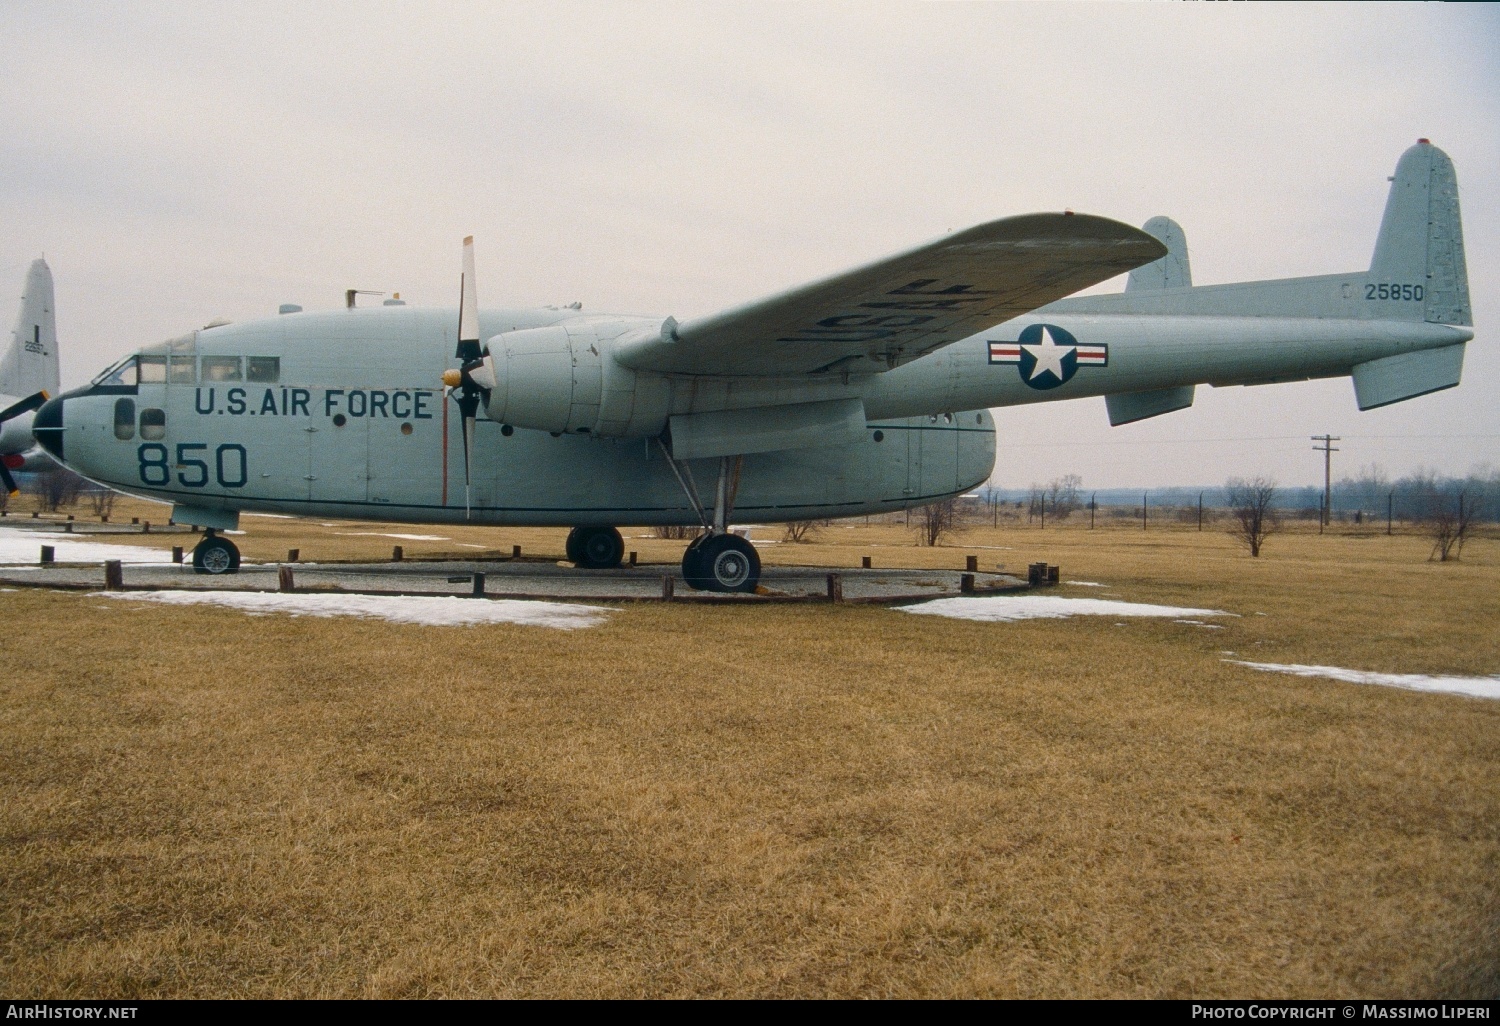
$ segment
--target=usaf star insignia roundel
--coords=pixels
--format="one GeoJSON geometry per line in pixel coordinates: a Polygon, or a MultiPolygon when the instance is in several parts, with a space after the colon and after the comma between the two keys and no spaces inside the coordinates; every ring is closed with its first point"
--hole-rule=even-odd
{"type": "Polygon", "coordinates": [[[1080,344],[1069,331],[1055,325],[1033,324],[1024,329],[1015,342],[989,341],[989,364],[1017,364],[1022,381],[1030,387],[1043,390],[1058,387],[1071,379],[1080,367],[1091,366],[1102,367],[1108,365],[1108,346],[1104,344],[1080,344]]]}

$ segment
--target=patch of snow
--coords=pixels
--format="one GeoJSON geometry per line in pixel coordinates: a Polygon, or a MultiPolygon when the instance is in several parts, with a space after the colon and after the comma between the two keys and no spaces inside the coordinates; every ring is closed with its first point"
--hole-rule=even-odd
{"type": "Polygon", "coordinates": [[[298,519],[289,515],[262,513],[241,513],[242,516],[259,517],[281,519],[298,519]]]}
{"type": "Polygon", "coordinates": [[[406,540],[437,541],[446,541],[451,539],[444,536],[440,536],[421,534],[394,533],[361,531],[359,532],[334,532],[340,536],[362,536],[385,537],[406,540]]]}
{"type": "Polygon", "coordinates": [[[461,547],[483,550],[486,546],[470,543],[456,543],[461,547]]]}
{"type": "Polygon", "coordinates": [[[1177,619],[1172,622],[1176,623],[1195,626],[1207,629],[1223,629],[1223,625],[1204,623],[1203,621],[1192,619],[1177,619]]]}
{"type": "Polygon", "coordinates": [[[1090,587],[1096,587],[1100,588],[1109,586],[1104,584],[1093,582],[1074,580],[1070,580],[1063,582],[1068,585],[1090,587]]]}
{"type": "Polygon", "coordinates": [[[41,546],[48,545],[54,548],[54,557],[57,562],[101,563],[107,560],[119,560],[123,563],[171,563],[169,550],[137,546],[118,545],[81,540],[79,536],[5,528],[0,528],[0,564],[39,564],[41,546]]]}
{"type": "Polygon", "coordinates": [[[1500,699],[1500,674],[1483,677],[1382,673],[1316,665],[1263,663],[1226,659],[1224,661],[1266,672],[1276,672],[1311,677],[1324,677],[1350,683],[1369,684],[1429,692],[1446,693],[1493,699],[1500,699]]]}
{"type": "Polygon", "coordinates": [[[1103,615],[1135,617],[1223,616],[1218,610],[1175,607],[1110,600],[1070,598],[1051,596],[986,596],[982,597],[940,599],[918,605],[895,607],[904,612],[989,622],[1010,622],[1029,619],[1063,618],[1081,615],[1103,615]]]}
{"type": "Polygon", "coordinates": [[[576,604],[532,601],[472,599],[453,596],[396,596],[169,590],[137,593],[99,592],[96,596],[133,601],[147,601],[175,605],[211,604],[239,609],[254,616],[275,613],[324,617],[347,616],[374,617],[394,622],[436,626],[458,626],[498,623],[511,623],[567,630],[597,626],[611,610],[601,607],[576,604]]]}

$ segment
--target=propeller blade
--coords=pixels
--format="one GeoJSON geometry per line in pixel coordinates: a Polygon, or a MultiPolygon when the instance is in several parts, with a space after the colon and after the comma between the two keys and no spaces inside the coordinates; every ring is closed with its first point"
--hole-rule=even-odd
{"type": "Polygon", "coordinates": [[[3,481],[4,486],[8,495],[13,496],[17,495],[19,490],[15,481],[8,467],[2,462],[0,462],[0,481],[3,481]]]}
{"type": "Polygon", "coordinates": [[[456,357],[466,363],[478,359],[481,354],[474,258],[473,236],[465,237],[463,248],[463,270],[461,282],[460,316],[456,357]]]}
{"type": "Polygon", "coordinates": [[[0,424],[22,414],[34,411],[44,404],[50,397],[46,391],[39,391],[13,404],[0,413],[0,424]]]}

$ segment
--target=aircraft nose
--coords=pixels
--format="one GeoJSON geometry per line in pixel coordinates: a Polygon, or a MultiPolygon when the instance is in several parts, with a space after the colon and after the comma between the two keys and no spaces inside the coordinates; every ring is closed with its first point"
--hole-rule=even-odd
{"type": "Polygon", "coordinates": [[[58,461],[63,461],[63,404],[66,397],[60,396],[45,402],[36,412],[32,424],[32,432],[38,444],[58,461]]]}

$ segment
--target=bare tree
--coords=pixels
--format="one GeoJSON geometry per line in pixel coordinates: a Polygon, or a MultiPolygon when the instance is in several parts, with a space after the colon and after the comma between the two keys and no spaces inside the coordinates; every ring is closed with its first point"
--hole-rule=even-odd
{"type": "Polygon", "coordinates": [[[820,531],[833,523],[833,519],[817,519],[811,520],[789,522],[783,525],[783,540],[790,543],[802,543],[811,542],[820,531]]]}
{"type": "Polygon", "coordinates": [[[935,546],[943,536],[961,530],[959,519],[959,505],[957,497],[952,497],[922,507],[917,511],[919,518],[916,525],[920,545],[935,546]]]}
{"type": "Polygon", "coordinates": [[[1039,517],[1044,517],[1046,512],[1046,491],[1045,487],[1034,482],[1030,487],[1027,502],[1027,518],[1029,522],[1039,517]]]}
{"type": "Polygon", "coordinates": [[[1426,532],[1434,540],[1434,549],[1428,560],[1457,561],[1476,521],[1482,517],[1483,503],[1463,489],[1454,496],[1435,491],[1430,497],[1427,514],[1421,519],[1426,532]]]}
{"type": "Polygon", "coordinates": [[[1258,476],[1250,479],[1230,478],[1225,487],[1227,502],[1232,518],[1229,533],[1248,547],[1252,557],[1258,557],[1265,539],[1280,527],[1280,519],[1272,504],[1277,490],[1274,479],[1258,476]]]}
{"type": "Polygon", "coordinates": [[[35,498],[41,509],[46,512],[56,512],[63,507],[71,507],[75,505],[84,482],[82,478],[65,468],[60,467],[32,475],[28,490],[35,498]]]}
{"type": "Polygon", "coordinates": [[[696,538],[703,533],[703,528],[698,525],[657,525],[652,528],[652,533],[656,538],[670,540],[683,540],[696,538]]]}
{"type": "Polygon", "coordinates": [[[1081,476],[1073,474],[1054,479],[1047,487],[1046,500],[1047,512],[1058,520],[1062,520],[1082,506],[1079,496],[1082,480],[1081,476]]]}
{"type": "Polygon", "coordinates": [[[87,502],[94,514],[102,519],[111,515],[116,502],[119,497],[119,493],[103,485],[89,485],[84,493],[87,502]]]}

